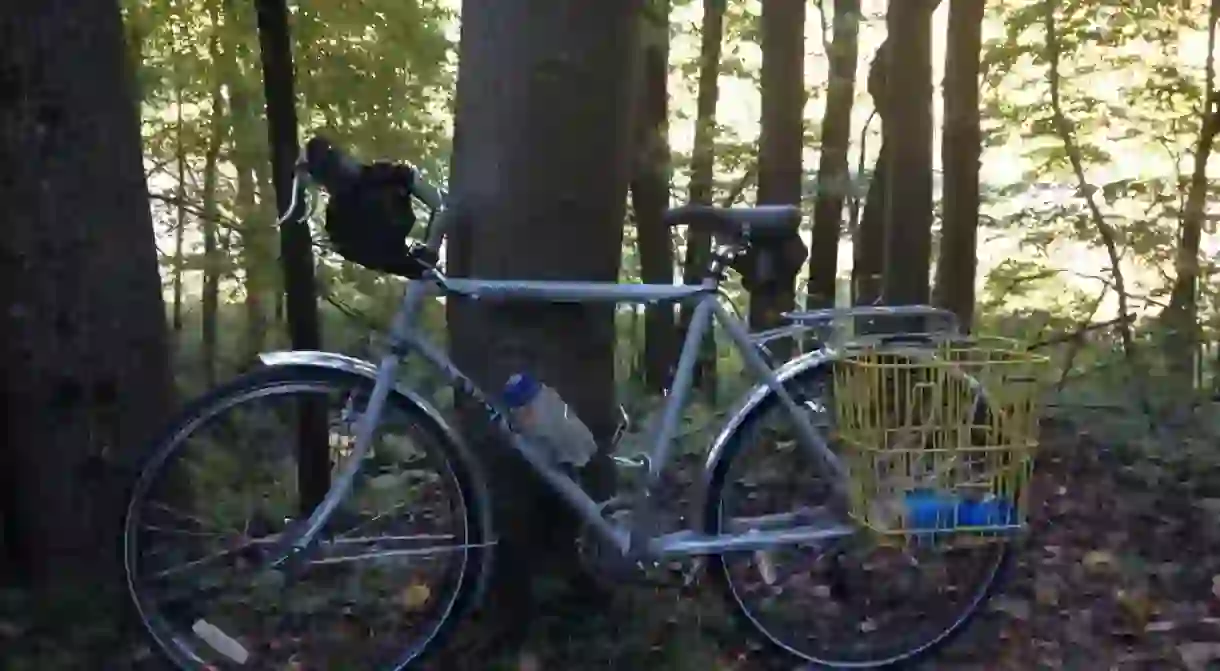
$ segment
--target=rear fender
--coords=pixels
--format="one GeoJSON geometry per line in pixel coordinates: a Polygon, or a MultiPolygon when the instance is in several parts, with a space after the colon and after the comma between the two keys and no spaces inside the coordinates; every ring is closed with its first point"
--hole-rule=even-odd
{"type": "MultiPolygon", "coordinates": [[[[703,515],[706,501],[715,472],[723,460],[730,455],[730,448],[747,421],[766,400],[775,397],[775,392],[765,384],[759,384],[751,389],[738,403],[735,411],[712,442],[699,483],[700,491],[691,499],[692,509],[690,513],[694,529],[702,531],[704,527],[703,515]]],[[[843,355],[835,349],[822,348],[790,360],[774,371],[777,380],[782,386],[798,376],[823,367],[828,368],[843,355]]]]}

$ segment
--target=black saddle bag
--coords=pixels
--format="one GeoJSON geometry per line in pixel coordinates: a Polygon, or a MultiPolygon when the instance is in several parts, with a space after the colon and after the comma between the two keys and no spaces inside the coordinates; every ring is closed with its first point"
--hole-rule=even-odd
{"type": "Polygon", "coordinates": [[[424,269],[420,262],[408,254],[407,239],[417,221],[411,205],[412,172],[409,168],[388,163],[375,163],[363,167],[360,177],[350,183],[339,193],[331,193],[326,210],[324,227],[335,251],[346,260],[376,271],[417,278],[424,269]]]}

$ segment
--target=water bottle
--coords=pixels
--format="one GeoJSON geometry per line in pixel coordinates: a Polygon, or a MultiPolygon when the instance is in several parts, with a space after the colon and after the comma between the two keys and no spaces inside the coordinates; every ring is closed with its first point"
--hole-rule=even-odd
{"type": "Polygon", "coordinates": [[[550,464],[583,467],[597,451],[597,444],[591,432],[562,399],[555,390],[543,384],[527,373],[517,373],[510,376],[503,389],[503,397],[515,421],[532,445],[544,451],[543,456],[550,464]]]}
{"type": "Polygon", "coordinates": [[[990,496],[980,500],[973,500],[949,493],[924,490],[915,490],[906,494],[905,501],[907,527],[913,530],[947,530],[962,527],[1002,527],[1015,525],[1017,521],[1017,511],[1008,501],[1000,497],[990,496]]]}

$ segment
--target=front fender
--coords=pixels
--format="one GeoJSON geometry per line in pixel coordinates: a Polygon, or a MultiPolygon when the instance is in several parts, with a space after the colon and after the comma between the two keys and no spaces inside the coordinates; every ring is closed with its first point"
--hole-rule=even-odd
{"type": "MultiPolygon", "coordinates": [[[[738,403],[735,410],[713,441],[708,453],[700,482],[701,491],[699,496],[692,497],[692,504],[698,507],[691,511],[692,518],[700,526],[694,527],[701,530],[703,521],[704,500],[708,494],[713,475],[732,441],[745,422],[764,400],[774,393],[767,384],[759,384],[751,389],[738,403]]],[[[775,371],[776,379],[781,385],[804,373],[829,364],[841,358],[841,353],[833,349],[826,348],[813,351],[788,361],[775,371]]]]}
{"type": "MultiPolygon", "coordinates": [[[[375,364],[365,360],[333,352],[306,350],[289,350],[260,353],[258,357],[263,366],[297,366],[326,368],[359,375],[373,381],[377,379],[377,368],[375,364]]],[[[463,442],[444,417],[433,405],[415,391],[397,384],[394,391],[427,417],[454,445],[463,446],[463,442]]]]}

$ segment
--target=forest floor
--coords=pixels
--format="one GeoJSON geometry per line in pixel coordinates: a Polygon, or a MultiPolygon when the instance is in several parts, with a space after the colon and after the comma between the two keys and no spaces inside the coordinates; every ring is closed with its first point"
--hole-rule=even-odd
{"type": "MultiPolygon", "coordinates": [[[[1031,500],[1031,527],[1002,588],[958,639],[918,667],[932,671],[1021,671],[1062,669],[1067,671],[1220,670],[1220,469],[1172,456],[1163,459],[1143,451],[1109,450],[1087,433],[1056,426],[1045,435],[1031,500]]],[[[626,631],[611,645],[592,638],[567,642],[571,654],[544,655],[538,669],[565,668],[749,671],[794,670],[792,662],[766,660],[724,626],[720,605],[709,599],[680,599],[675,591],[669,610],[634,618],[661,624],[651,627],[652,660],[639,653],[626,631]]]]}
{"type": "MultiPolygon", "coordinates": [[[[1087,433],[1059,429],[1044,444],[1032,499],[1032,527],[1004,588],[956,641],[921,668],[949,671],[972,669],[998,670],[1064,669],[1070,671],[1220,669],[1220,468],[1205,468],[1194,462],[1105,449],[1087,433]]],[[[588,627],[563,627],[562,639],[545,641],[536,660],[505,667],[548,669],[653,669],[657,671],[794,669],[792,664],[765,663],[725,627],[718,603],[662,590],[643,593],[643,588],[626,611],[647,615],[588,619],[588,627]]],[[[99,622],[73,622],[63,613],[30,621],[28,614],[0,604],[0,656],[6,669],[107,671],[148,666],[127,661],[99,663],[96,646],[99,622]],[[73,650],[92,646],[92,654],[73,650]]],[[[545,622],[533,628],[542,639],[550,629],[545,622]]]]}

